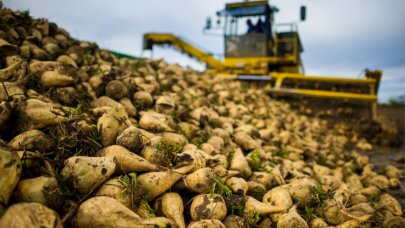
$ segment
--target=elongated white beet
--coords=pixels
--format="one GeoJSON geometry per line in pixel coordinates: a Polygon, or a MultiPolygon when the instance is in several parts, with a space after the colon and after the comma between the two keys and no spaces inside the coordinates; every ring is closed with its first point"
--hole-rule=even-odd
{"type": "Polygon", "coordinates": [[[255,181],[264,185],[268,189],[272,186],[272,182],[274,178],[274,177],[271,173],[267,172],[257,171],[255,172],[253,172],[250,178],[250,180],[255,181]]]}
{"type": "Polygon", "coordinates": [[[165,114],[171,114],[174,110],[175,106],[175,102],[173,98],[169,96],[161,96],[156,100],[155,107],[156,112],[162,113],[165,114]]]}
{"type": "Polygon", "coordinates": [[[248,226],[248,225],[244,218],[241,217],[233,214],[230,214],[224,219],[223,224],[227,227],[244,227],[248,226]]]}
{"type": "Polygon", "coordinates": [[[93,157],[77,156],[73,156],[65,161],[65,166],[61,172],[63,179],[71,183],[77,190],[81,194],[85,194],[96,188],[111,176],[115,172],[116,166],[116,159],[112,157],[93,157]]]}
{"type": "Polygon", "coordinates": [[[310,199],[312,195],[313,187],[312,187],[308,185],[297,185],[299,186],[294,186],[289,189],[290,194],[294,201],[304,203],[310,199]]]}
{"type": "Polygon", "coordinates": [[[137,114],[137,110],[136,108],[130,99],[126,97],[122,98],[119,102],[125,109],[126,113],[127,111],[128,116],[133,117],[137,114]]]}
{"type": "Polygon", "coordinates": [[[364,203],[368,202],[368,201],[367,197],[361,194],[354,194],[356,195],[352,195],[350,198],[350,202],[353,206],[354,205],[361,203],[364,203]]]}
{"type": "Polygon", "coordinates": [[[181,197],[178,193],[172,192],[168,193],[166,193],[162,195],[162,196],[155,200],[155,210],[162,215],[173,220],[179,228],[184,228],[186,227],[183,213],[184,211],[183,201],[181,197]]]}
{"type": "Polygon", "coordinates": [[[398,201],[390,195],[386,193],[385,193],[381,195],[378,203],[380,208],[381,207],[384,208],[389,211],[394,215],[398,216],[402,216],[402,212],[401,207],[398,201]]]}
{"type": "Polygon", "coordinates": [[[164,132],[162,135],[162,142],[169,145],[176,145],[182,147],[184,147],[187,143],[188,142],[186,137],[180,134],[169,132],[164,132]]]}
{"type": "Polygon", "coordinates": [[[19,201],[26,202],[35,202],[43,204],[51,208],[56,210],[60,207],[63,202],[62,192],[59,187],[57,180],[52,177],[48,177],[43,176],[39,177],[26,179],[20,181],[17,187],[17,194],[19,201]]]}
{"type": "Polygon", "coordinates": [[[126,173],[135,172],[155,171],[160,169],[156,166],[156,165],[152,163],[140,156],[132,152],[121,146],[117,145],[113,145],[105,148],[100,151],[99,155],[103,157],[112,157],[116,158],[118,168],[126,173]]]}
{"type": "Polygon", "coordinates": [[[171,166],[172,164],[172,154],[165,153],[168,151],[163,151],[161,147],[162,147],[162,137],[160,136],[154,136],[147,141],[149,141],[143,148],[141,152],[142,157],[151,162],[157,164],[167,167],[171,166]]]}
{"type": "Polygon", "coordinates": [[[176,223],[171,219],[164,217],[155,217],[153,218],[145,219],[140,222],[139,223],[139,227],[152,227],[163,228],[172,227],[176,227],[176,223]]]}
{"type": "Polygon", "coordinates": [[[260,147],[260,144],[255,140],[248,134],[246,132],[240,131],[241,132],[237,132],[234,136],[235,140],[235,143],[239,145],[242,149],[247,150],[252,150],[256,149],[260,147]]]}
{"type": "Polygon", "coordinates": [[[96,227],[133,227],[137,228],[146,227],[160,227],[164,228],[169,227],[175,227],[175,223],[171,220],[167,218],[162,217],[158,217],[146,219],[142,219],[140,216],[123,205],[116,200],[112,198],[104,196],[97,196],[89,199],[82,203],[79,208],[74,218],[74,226],[79,228],[96,227]]]}
{"type": "Polygon", "coordinates": [[[246,181],[242,178],[235,177],[231,177],[226,179],[225,184],[231,189],[233,193],[240,195],[246,195],[246,193],[248,190],[248,185],[246,181]]]}
{"type": "Polygon", "coordinates": [[[112,98],[113,99],[118,100],[126,96],[127,96],[128,90],[124,83],[122,81],[118,80],[113,80],[109,82],[108,82],[105,88],[105,92],[107,96],[112,98]]]}
{"type": "Polygon", "coordinates": [[[206,168],[202,168],[187,175],[184,179],[185,186],[189,189],[195,192],[200,193],[207,193],[211,188],[213,184],[213,180],[215,173],[211,168],[207,167],[206,168]]]}
{"type": "MultiPolygon", "coordinates": [[[[218,165],[214,167],[213,168],[214,171],[218,176],[223,177],[227,176],[227,174],[229,174],[228,170],[222,166],[220,165],[218,165]]],[[[230,171],[233,172],[237,172],[238,175],[240,173],[237,171],[230,171]]]]}
{"type": "Polygon", "coordinates": [[[105,182],[100,188],[96,194],[96,196],[106,196],[115,199],[122,204],[128,208],[131,209],[132,205],[131,195],[132,193],[129,186],[125,186],[124,182],[119,180],[119,178],[114,178],[105,182]]]}
{"type": "Polygon", "coordinates": [[[141,127],[147,130],[149,130],[153,132],[160,132],[164,131],[169,132],[173,131],[173,130],[169,124],[169,120],[167,116],[163,114],[158,113],[151,111],[147,111],[149,112],[140,112],[141,116],[139,123],[141,127]]]}
{"type": "Polygon", "coordinates": [[[123,108],[122,104],[114,100],[109,97],[105,96],[101,96],[91,103],[91,106],[94,108],[110,107],[113,108],[123,108]]]}
{"type": "MultiPolygon", "coordinates": [[[[346,221],[341,224],[337,225],[336,228],[344,228],[361,227],[370,227],[370,224],[361,220],[357,219],[351,219],[346,221]]],[[[385,227],[387,226],[382,226],[385,227]]]]}
{"type": "Polygon", "coordinates": [[[399,216],[392,216],[385,219],[382,225],[382,227],[389,228],[405,227],[405,219],[403,217],[399,216]]]}
{"type": "Polygon", "coordinates": [[[239,171],[241,176],[245,178],[248,178],[252,173],[249,165],[241,150],[238,148],[235,152],[230,163],[230,165],[229,169],[239,171]]]}
{"type": "Polygon", "coordinates": [[[142,133],[139,129],[133,126],[131,126],[127,128],[117,137],[116,142],[117,144],[126,148],[131,151],[137,152],[141,149],[142,149],[144,145],[142,133]]]}
{"type": "Polygon", "coordinates": [[[57,62],[61,64],[64,64],[69,65],[75,68],[77,68],[77,65],[74,59],[66,55],[61,55],[57,58],[57,62]]]}
{"type": "Polygon", "coordinates": [[[397,178],[390,178],[389,181],[389,187],[393,189],[396,189],[400,187],[401,183],[399,179],[397,178]]]}
{"type": "Polygon", "coordinates": [[[222,154],[217,154],[212,156],[208,155],[207,156],[207,160],[208,166],[213,167],[220,165],[221,166],[226,169],[229,167],[229,162],[227,156],[226,156],[222,154]]]}
{"type": "Polygon", "coordinates": [[[137,214],[143,219],[147,219],[156,218],[156,214],[155,213],[151,208],[148,201],[143,200],[145,201],[141,201],[139,205],[134,211],[137,214]]]}
{"type": "Polygon", "coordinates": [[[27,101],[27,106],[25,112],[27,116],[32,122],[33,126],[31,126],[35,129],[43,128],[43,127],[65,121],[68,119],[62,115],[65,115],[59,110],[53,107],[53,105],[49,103],[47,103],[37,99],[30,99],[28,100],[27,101]]]}
{"type": "Polygon", "coordinates": [[[266,193],[266,188],[263,184],[253,181],[249,181],[247,182],[248,186],[248,190],[247,194],[256,198],[258,198],[262,197],[262,195],[266,193]]]}
{"type": "Polygon", "coordinates": [[[59,87],[66,86],[72,83],[73,82],[73,78],[67,75],[60,74],[59,72],[55,71],[47,71],[42,74],[40,81],[42,85],[43,86],[48,88],[51,87],[59,87]]]}
{"type": "Polygon", "coordinates": [[[139,91],[134,94],[134,101],[137,105],[141,107],[141,109],[147,108],[151,106],[153,102],[153,98],[150,93],[149,93],[145,91],[139,91]]]}
{"type": "Polygon", "coordinates": [[[227,213],[227,209],[225,203],[225,202],[221,195],[213,194],[215,195],[207,194],[201,194],[194,197],[190,207],[190,211],[191,217],[193,221],[196,221],[204,219],[217,219],[221,221],[225,218],[227,213]]]}
{"type": "Polygon", "coordinates": [[[46,71],[50,71],[56,69],[56,68],[61,65],[58,62],[54,61],[42,61],[34,60],[30,62],[29,66],[29,70],[31,73],[32,74],[39,76],[40,76],[46,71]]]}
{"type": "Polygon", "coordinates": [[[285,207],[276,206],[266,203],[261,202],[257,200],[252,197],[248,197],[248,199],[246,202],[244,210],[244,214],[247,215],[251,214],[253,211],[253,213],[257,213],[261,215],[264,215],[272,213],[281,212],[286,210],[285,207]]]}
{"type": "Polygon", "coordinates": [[[12,113],[12,108],[9,102],[7,101],[2,101],[0,98],[0,129],[5,129],[10,122],[9,121],[11,117],[12,113]]]}
{"type": "Polygon", "coordinates": [[[337,225],[342,223],[350,219],[347,214],[342,209],[342,208],[335,200],[331,199],[332,200],[325,200],[323,204],[322,211],[323,216],[325,220],[328,224],[337,225]]]}
{"type": "Polygon", "coordinates": [[[201,168],[207,167],[206,166],[206,160],[205,153],[202,151],[198,149],[188,149],[178,154],[176,158],[177,162],[177,165],[193,165],[193,167],[192,171],[195,171],[201,168]]]}
{"type": "Polygon", "coordinates": [[[78,209],[74,219],[74,225],[79,228],[96,227],[137,227],[141,219],[140,216],[135,213],[120,203],[116,200],[112,198],[104,196],[97,196],[89,199],[83,202],[78,209]]]}
{"type": "Polygon", "coordinates": [[[280,211],[287,211],[293,204],[291,196],[289,192],[289,191],[282,187],[276,187],[267,192],[263,197],[263,202],[278,207],[283,210],[280,211]]]}
{"type": "Polygon", "coordinates": [[[277,165],[271,169],[272,171],[272,176],[273,174],[275,181],[279,184],[277,185],[282,185],[286,184],[283,173],[282,173],[281,169],[281,165],[279,164],[277,165]]]}
{"type": "Polygon", "coordinates": [[[399,169],[392,165],[387,165],[384,170],[385,170],[385,173],[387,177],[392,178],[400,178],[404,177],[404,171],[399,169]]]}
{"type": "Polygon", "coordinates": [[[256,227],[261,228],[265,228],[272,227],[272,226],[274,222],[270,219],[272,218],[264,218],[261,223],[256,227]]]}
{"type": "Polygon", "coordinates": [[[316,218],[311,219],[310,224],[309,223],[310,228],[324,228],[328,227],[328,224],[322,219],[318,217],[314,217],[316,218]]]}
{"type": "Polygon", "coordinates": [[[0,149],[0,202],[3,204],[7,204],[12,193],[14,189],[17,185],[19,181],[21,174],[22,170],[21,161],[17,153],[3,150],[0,149]]]}
{"type": "Polygon", "coordinates": [[[212,136],[208,139],[207,144],[213,145],[212,146],[216,149],[214,150],[220,151],[223,147],[225,142],[224,141],[221,137],[217,136],[212,136]]]}
{"type": "Polygon", "coordinates": [[[113,115],[107,114],[103,114],[98,120],[97,125],[97,129],[99,133],[101,136],[101,141],[103,145],[104,146],[114,145],[118,136],[125,128],[120,119],[113,115]]]}
{"type": "Polygon", "coordinates": [[[214,219],[204,219],[206,220],[195,221],[191,222],[187,227],[188,228],[200,228],[204,227],[215,228],[226,228],[226,227],[220,220],[214,219]]]}
{"type": "Polygon", "coordinates": [[[296,210],[296,206],[295,206],[291,208],[288,213],[285,214],[280,217],[277,223],[277,228],[287,228],[294,227],[307,228],[309,227],[305,220],[298,214],[296,210]]]}
{"type": "Polygon", "coordinates": [[[142,174],[137,177],[137,181],[142,187],[145,192],[145,197],[150,200],[155,198],[169,189],[181,178],[186,174],[193,169],[193,165],[189,165],[169,171],[155,172],[151,172],[142,174]]]}
{"type": "Polygon", "coordinates": [[[8,144],[8,146],[14,150],[38,150],[42,152],[46,152],[50,149],[52,148],[53,144],[54,144],[46,134],[39,130],[33,129],[35,130],[30,130],[22,133],[14,137],[8,144]]]}
{"type": "Polygon", "coordinates": [[[61,221],[57,213],[54,211],[39,203],[18,203],[9,207],[4,214],[0,219],[0,227],[9,228],[35,227],[52,228],[63,228],[61,221]]]}
{"type": "Polygon", "coordinates": [[[46,60],[50,58],[50,57],[47,52],[46,52],[42,49],[40,48],[36,45],[32,43],[29,43],[29,45],[31,52],[33,58],[41,60],[46,60]]]}
{"type": "Polygon", "coordinates": [[[207,154],[212,156],[213,155],[217,154],[220,152],[218,151],[210,144],[206,143],[203,143],[198,147],[207,154]]]}
{"type": "Polygon", "coordinates": [[[377,187],[373,185],[374,186],[370,186],[366,188],[364,188],[360,190],[359,189],[359,193],[360,193],[366,196],[367,197],[377,197],[381,195],[381,190],[377,187]]]}
{"type": "Polygon", "coordinates": [[[26,67],[27,63],[24,61],[20,60],[18,60],[13,63],[7,64],[9,65],[5,68],[0,69],[0,79],[3,79],[1,80],[6,81],[10,79],[10,77],[22,76],[26,74],[26,67]]]}
{"type": "Polygon", "coordinates": [[[345,210],[349,215],[350,217],[357,218],[368,215],[372,215],[374,212],[375,211],[373,207],[368,203],[361,203],[354,205],[349,208],[346,208],[345,210]]]}
{"type": "Polygon", "coordinates": [[[25,98],[25,89],[20,86],[19,84],[11,82],[4,82],[0,88],[0,101],[6,101],[10,99],[10,98],[15,99],[25,98]],[[3,86],[4,84],[4,88],[3,86]]]}

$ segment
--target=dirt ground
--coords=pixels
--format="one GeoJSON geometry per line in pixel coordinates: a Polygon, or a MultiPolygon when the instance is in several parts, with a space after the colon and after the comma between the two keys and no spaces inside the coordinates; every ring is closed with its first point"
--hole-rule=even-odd
{"type": "MultiPolygon", "coordinates": [[[[378,173],[383,173],[386,165],[390,164],[395,166],[404,170],[405,147],[403,143],[401,148],[388,148],[384,147],[374,146],[373,150],[362,153],[369,156],[371,162],[375,168],[378,173]],[[400,162],[396,161],[400,158],[402,158],[400,162]]],[[[400,188],[396,189],[391,189],[387,192],[394,197],[400,202],[404,216],[405,214],[405,178],[400,179],[401,183],[400,188]]]]}
{"type": "MultiPolygon", "coordinates": [[[[378,107],[378,114],[384,115],[397,123],[398,133],[402,141],[402,145],[398,148],[390,148],[384,147],[374,146],[373,150],[363,153],[370,157],[370,161],[375,167],[378,172],[383,172],[386,165],[390,164],[402,169],[405,170],[405,146],[404,121],[405,117],[404,113],[405,109],[403,108],[382,107],[378,107]]],[[[389,190],[388,192],[394,196],[401,204],[403,212],[405,212],[405,178],[401,179],[401,184],[400,188],[396,189],[389,190]]]]}

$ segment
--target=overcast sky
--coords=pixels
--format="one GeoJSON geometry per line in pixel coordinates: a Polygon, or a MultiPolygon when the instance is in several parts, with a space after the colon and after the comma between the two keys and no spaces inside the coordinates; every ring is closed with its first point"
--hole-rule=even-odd
{"type": "MultiPolygon", "coordinates": [[[[379,93],[379,100],[385,102],[391,97],[405,94],[405,0],[274,0],[269,2],[281,9],[275,16],[276,23],[295,22],[299,20],[299,9],[301,5],[307,5],[307,21],[298,23],[300,36],[304,48],[303,59],[306,73],[310,74],[349,77],[358,77],[365,68],[374,69],[381,68],[384,72],[379,93]]],[[[223,39],[219,37],[207,36],[202,33],[206,17],[210,16],[215,19],[215,12],[223,9],[226,0],[116,0],[112,1],[82,0],[3,0],[5,7],[17,10],[29,10],[31,15],[37,18],[47,18],[69,31],[73,37],[83,40],[95,41],[101,47],[137,56],[143,55],[147,57],[151,56],[150,52],[142,53],[142,34],[148,32],[171,32],[178,35],[212,53],[223,53],[223,39]]],[[[163,57],[166,61],[173,63],[177,62],[184,66],[188,65],[198,69],[203,69],[203,65],[190,58],[171,49],[155,48],[153,57],[158,58],[163,57]]]]}

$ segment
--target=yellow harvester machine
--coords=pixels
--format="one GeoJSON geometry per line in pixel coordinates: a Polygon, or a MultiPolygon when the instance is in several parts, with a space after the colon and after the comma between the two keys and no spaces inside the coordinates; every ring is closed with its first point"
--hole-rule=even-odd
{"type": "MultiPolygon", "coordinates": [[[[338,99],[363,102],[369,105],[372,117],[376,116],[377,93],[382,71],[380,70],[373,71],[365,70],[365,78],[344,78],[338,77],[305,75],[303,71],[303,65],[300,55],[303,51],[296,23],[280,24],[274,24],[274,14],[279,10],[275,7],[270,5],[267,0],[263,1],[228,3],[223,10],[217,12],[217,16],[224,19],[223,33],[225,43],[224,60],[219,60],[212,55],[201,50],[195,46],[172,34],[154,33],[144,34],[143,50],[152,50],[154,45],[170,45],[206,64],[208,70],[219,76],[244,80],[266,80],[272,83],[272,89],[268,90],[269,93],[285,96],[291,95],[338,99]],[[249,27],[246,21],[251,22],[249,27]]],[[[211,20],[207,18],[207,22],[204,32],[211,31],[211,20]]],[[[306,8],[301,6],[301,20],[305,20],[306,8]]]]}

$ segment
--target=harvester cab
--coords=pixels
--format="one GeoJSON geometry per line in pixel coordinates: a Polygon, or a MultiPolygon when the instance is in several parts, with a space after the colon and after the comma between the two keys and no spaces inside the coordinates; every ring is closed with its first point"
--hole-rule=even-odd
{"type": "MultiPolygon", "coordinates": [[[[225,5],[225,9],[217,12],[217,16],[223,18],[224,24],[223,29],[225,53],[224,67],[227,73],[242,75],[265,75],[272,71],[299,73],[301,65],[300,54],[303,50],[299,37],[296,24],[281,24],[276,27],[283,27],[283,32],[275,32],[274,15],[278,10],[277,8],[268,4],[268,1],[255,1],[251,2],[229,3],[225,5]]],[[[209,18],[207,21],[206,30],[211,28],[209,18]]],[[[302,10],[301,18],[305,19],[305,10],[302,10]]]]}
{"type": "MultiPolygon", "coordinates": [[[[372,118],[376,117],[377,94],[382,71],[378,70],[372,71],[366,70],[363,78],[348,78],[325,76],[317,76],[305,75],[302,59],[300,55],[303,51],[303,46],[300,39],[296,23],[275,24],[274,16],[278,9],[266,1],[246,1],[226,4],[224,9],[217,12],[217,16],[224,20],[224,26],[218,26],[222,31],[221,35],[224,39],[224,54],[225,58],[221,60],[189,43],[171,33],[144,33],[143,50],[153,50],[154,45],[169,45],[206,64],[208,71],[220,77],[232,79],[268,81],[271,85],[271,89],[265,89],[268,93],[278,97],[309,97],[322,100],[331,99],[363,105],[370,108],[372,118]]],[[[207,33],[212,29],[212,20],[208,19],[203,32],[207,33]]],[[[306,7],[301,7],[300,20],[306,20],[306,7]]]]}

